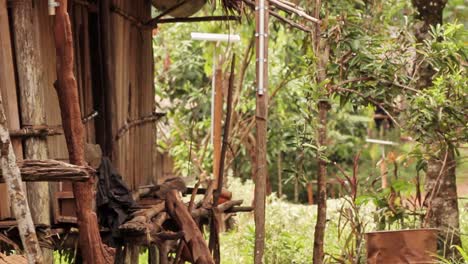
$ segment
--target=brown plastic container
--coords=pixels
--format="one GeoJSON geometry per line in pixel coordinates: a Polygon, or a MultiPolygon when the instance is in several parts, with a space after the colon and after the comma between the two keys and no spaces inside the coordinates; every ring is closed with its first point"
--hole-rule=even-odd
{"type": "Polygon", "coordinates": [[[412,264],[437,263],[434,257],[437,253],[437,229],[411,229],[413,230],[389,231],[382,231],[366,233],[367,245],[367,264],[412,264]]]}

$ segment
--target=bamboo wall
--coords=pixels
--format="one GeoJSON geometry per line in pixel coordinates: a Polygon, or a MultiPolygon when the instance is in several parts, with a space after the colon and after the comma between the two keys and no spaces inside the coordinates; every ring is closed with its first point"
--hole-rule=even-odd
{"type": "MultiPolygon", "coordinates": [[[[150,114],[154,109],[152,36],[150,30],[142,30],[114,12],[111,16],[111,52],[114,63],[111,69],[115,78],[113,88],[116,96],[112,100],[112,130],[104,131],[95,128],[99,118],[86,123],[87,141],[96,144],[99,133],[106,133],[108,137],[115,137],[117,130],[127,122],[150,114]]],[[[96,80],[101,79],[98,62],[94,44],[99,40],[95,39],[98,31],[88,30],[98,15],[85,7],[70,0],[70,13],[74,34],[76,73],[79,89],[83,117],[102,105],[94,99],[97,90],[103,89],[96,80]]],[[[157,175],[161,174],[156,164],[157,155],[155,146],[156,132],[154,123],[146,123],[129,130],[122,138],[114,142],[113,159],[114,163],[132,189],[157,182],[157,175]]],[[[31,30],[31,41],[35,42],[40,54],[42,77],[41,83],[44,99],[47,126],[61,126],[61,120],[57,96],[53,84],[56,79],[55,50],[53,34],[53,17],[47,14],[47,1],[36,1],[35,12],[36,28],[31,30]]],[[[6,14],[6,0],[0,0],[0,88],[3,100],[7,102],[6,107],[10,128],[20,128],[15,81],[15,64],[6,14]]],[[[140,0],[129,1],[123,0],[112,0],[114,5],[143,20],[149,19],[151,14],[150,1],[140,0]]],[[[64,135],[47,137],[49,158],[66,161],[68,157],[64,135]]],[[[10,217],[6,194],[4,186],[0,185],[0,220],[10,217]]],[[[68,184],[53,184],[53,192],[70,190],[68,184]]],[[[21,141],[15,142],[19,157],[21,157],[21,141]]]]}

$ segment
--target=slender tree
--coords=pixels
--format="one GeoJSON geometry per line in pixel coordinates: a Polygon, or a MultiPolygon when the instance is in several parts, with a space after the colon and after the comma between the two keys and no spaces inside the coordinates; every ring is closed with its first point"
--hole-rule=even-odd
{"type": "MultiPolygon", "coordinates": [[[[318,183],[317,210],[317,221],[315,227],[313,253],[313,263],[322,264],[324,257],[324,237],[326,225],[327,195],[327,162],[319,154],[318,159],[317,181],[318,183]]],[[[323,83],[326,79],[326,68],[329,57],[329,47],[326,39],[322,37],[321,27],[325,25],[318,25],[314,28],[313,37],[314,52],[317,59],[317,71],[315,80],[317,84],[323,83]]],[[[318,110],[319,114],[318,118],[317,141],[318,147],[327,145],[327,116],[330,106],[327,95],[318,102],[318,110]]],[[[316,0],[315,5],[314,14],[316,18],[320,18],[320,12],[322,5],[322,0],[316,0]]],[[[326,23],[326,19],[322,19],[322,23],[326,23]]]]}

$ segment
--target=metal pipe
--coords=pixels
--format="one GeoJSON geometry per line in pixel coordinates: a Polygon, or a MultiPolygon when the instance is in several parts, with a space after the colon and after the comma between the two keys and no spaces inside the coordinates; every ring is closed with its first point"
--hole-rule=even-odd
{"type": "Polygon", "coordinates": [[[259,39],[259,52],[258,61],[259,65],[258,70],[258,94],[263,96],[264,92],[264,65],[266,61],[265,56],[265,36],[266,38],[265,29],[265,0],[259,0],[259,6],[257,7],[259,14],[259,25],[258,34],[257,32],[259,39]]]}
{"type": "Polygon", "coordinates": [[[48,14],[51,15],[55,15],[55,8],[59,6],[59,3],[54,0],[48,0],[48,14]]]}

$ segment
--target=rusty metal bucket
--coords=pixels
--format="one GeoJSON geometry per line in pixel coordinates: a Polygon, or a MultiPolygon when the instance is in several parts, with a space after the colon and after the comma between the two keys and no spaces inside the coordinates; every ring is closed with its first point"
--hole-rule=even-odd
{"type": "Polygon", "coordinates": [[[411,229],[413,230],[389,231],[383,231],[366,233],[367,247],[367,264],[412,264],[437,263],[434,257],[437,253],[437,229],[411,229]]]}

